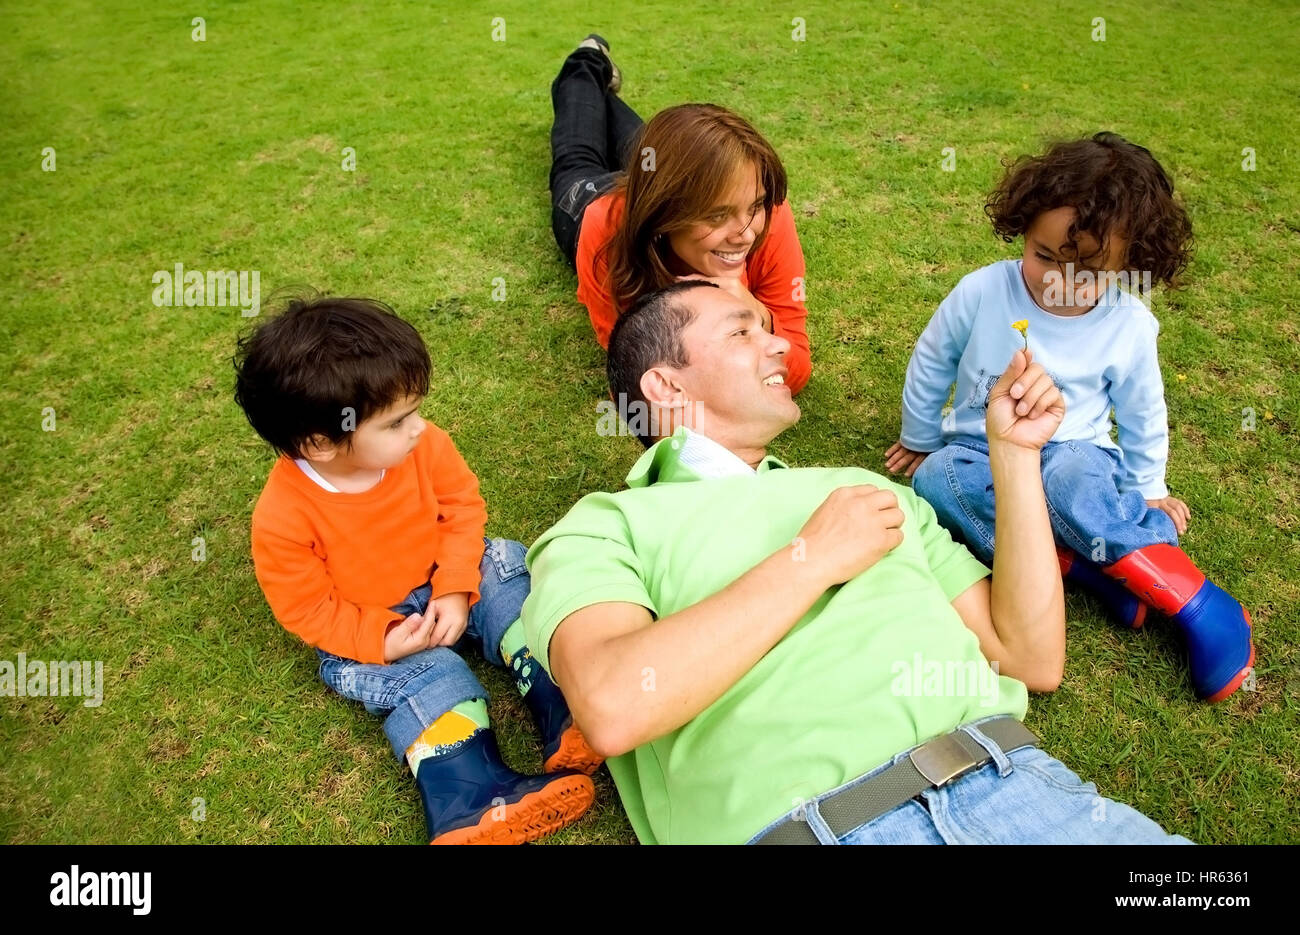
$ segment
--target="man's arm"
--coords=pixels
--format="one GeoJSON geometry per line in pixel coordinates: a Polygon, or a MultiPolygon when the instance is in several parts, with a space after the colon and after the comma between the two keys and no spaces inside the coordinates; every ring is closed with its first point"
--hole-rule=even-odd
{"type": "Polygon", "coordinates": [[[995,498],[995,543],[992,582],[985,578],[952,601],[966,625],[979,637],[982,654],[991,662],[997,662],[999,673],[1020,679],[1033,691],[1053,691],[1062,680],[1065,657],[1065,622],[1063,586],[1041,480],[1041,448],[1054,434],[1064,415],[1064,401],[1050,378],[1025,352],[1019,351],[990,394],[987,424],[995,498]]]}
{"type": "Polygon", "coordinates": [[[608,757],[621,754],[681,727],[714,702],[759,661],[803,616],[825,590],[866,570],[901,542],[904,516],[893,493],[864,485],[835,489],[801,529],[799,550],[784,548],[774,553],[725,588],[690,607],[654,621],[646,608],[626,603],[599,603],[578,610],[563,619],[550,641],[550,671],[593,750],[608,757]]]}

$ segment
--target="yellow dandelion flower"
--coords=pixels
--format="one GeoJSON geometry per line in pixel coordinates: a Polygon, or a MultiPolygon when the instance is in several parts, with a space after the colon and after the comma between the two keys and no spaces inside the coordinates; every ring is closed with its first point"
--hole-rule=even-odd
{"type": "Polygon", "coordinates": [[[1027,319],[1018,321],[1012,323],[1012,328],[1022,334],[1025,342],[1025,349],[1028,349],[1027,337],[1028,323],[1027,319]]]}
{"type": "Polygon", "coordinates": [[[1180,382],[1186,382],[1186,376],[1180,372],[1177,376],[1177,380],[1180,382]]]}

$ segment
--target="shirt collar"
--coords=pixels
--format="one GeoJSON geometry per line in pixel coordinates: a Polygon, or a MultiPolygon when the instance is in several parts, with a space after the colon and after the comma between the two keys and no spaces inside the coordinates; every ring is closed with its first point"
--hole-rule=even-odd
{"type": "Polygon", "coordinates": [[[662,439],[646,451],[631,469],[626,479],[628,487],[644,487],[663,482],[685,482],[736,476],[754,476],[775,468],[788,468],[786,464],[771,455],[766,455],[755,470],[732,452],[709,437],[680,426],[672,436],[662,439]]]}

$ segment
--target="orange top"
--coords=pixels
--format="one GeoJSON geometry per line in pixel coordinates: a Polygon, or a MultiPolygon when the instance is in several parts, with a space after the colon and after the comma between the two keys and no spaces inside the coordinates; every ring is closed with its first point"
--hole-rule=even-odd
{"type": "MultiPolygon", "coordinates": [[[[804,301],[805,262],[795,228],[793,213],[787,200],[773,208],[766,237],[759,249],[749,254],[740,280],[771,313],[774,333],[787,339],[792,345],[785,362],[789,371],[785,383],[797,394],[805,385],[813,372],[806,326],[807,312],[804,301]]],[[[623,194],[610,193],[597,198],[584,210],[575,257],[579,282],[577,297],[587,309],[599,344],[607,350],[610,334],[618,316],[607,284],[608,262],[600,252],[613,236],[622,216],[623,194]]]]}
{"type": "Polygon", "coordinates": [[[384,663],[383,643],[389,624],[403,618],[387,608],[401,603],[412,589],[432,580],[432,598],[468,591],[471,605],[477,601],[487,513],[476,478],[444,431],[429,423],[412,454],[385,473],[378,485],[362,493],[335,493],[320,487],[287,456],[280,457],[271,471],[252,515],[252,553],[257,579],[278,622],[312,646],[359,662],[384,663]]]}

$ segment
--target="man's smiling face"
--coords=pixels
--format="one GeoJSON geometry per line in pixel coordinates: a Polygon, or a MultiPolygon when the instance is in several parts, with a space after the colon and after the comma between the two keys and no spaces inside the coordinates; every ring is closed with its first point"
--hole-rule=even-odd
{"type": "Polygon", "coordinates": [[[800,410],[784,382],[789,341],[764,330],[753,310],[720,288],[704,287],[693,289],[681,297],[695,312],[695,319],[681,332],[688,366],[670,369],[687,398],[694,403],[693,427],[732,450],[749,447],[762,447],[800,419],[800,410]]]}

